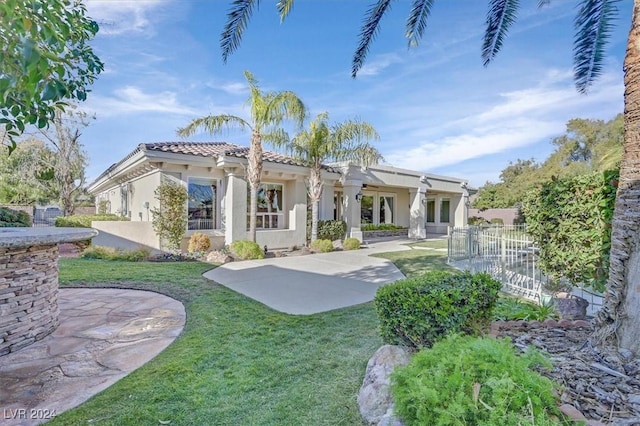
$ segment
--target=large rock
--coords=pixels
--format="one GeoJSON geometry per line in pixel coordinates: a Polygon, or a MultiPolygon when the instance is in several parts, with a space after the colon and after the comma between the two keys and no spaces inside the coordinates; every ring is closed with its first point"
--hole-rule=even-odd
{"type": "Polygon", "coordinates": [[[364,420],[369,424],[379,424],[387,413],[387,421],[390,413],[388,413],[393,403],[390,388],[390,375],[397,366],[403,366],[409,363],[410,359],[410,353],[408,349],[400,346],[385,345],[378,349],[368,363],[363,383],[358,395],[357,399],[360,412],[364,420]]]}
{"type": "Polygon", "coordinates": [[[555,305],[562,319],[577,320],[585,319],[589,302],[585,299],[569,293],[562,292],[556,294],[553,299],[555,305]]]}

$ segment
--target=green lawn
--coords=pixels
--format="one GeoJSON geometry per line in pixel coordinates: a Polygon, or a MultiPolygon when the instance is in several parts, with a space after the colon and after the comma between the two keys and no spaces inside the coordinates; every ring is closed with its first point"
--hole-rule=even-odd
{"type": "Polygon", "coordinates": [[[377,319],[371,303],[331,312],[309,316],[292,316],[278,312],[200,277],[211,265],[194,262],[172,263],[137,263],[75,259],[60,259],[60,287],[123,287],[158,291],[182,301],[186,307],[187,323],[181,336],[156,358],[76,409],[63,414],[49,424],[55,425],[84,424],[117,425],[362,425],[356,402],[356,395],[361,384],[367,360],[381,344],[377,329],[377,319]]]}
{"type": "Polygon", "coordinates": [[[435,239],[431,240],[427,240],[415,243],[410,244],[411,247],[421,247],[435,249],[447,249],[448,247],[448,239],[435,239]]]}
{"type": "Polygon", "coordinates": [[[372,256],[390,259],[407,277],[423,273],[430,270],[447,271],[455,271],[455,269],[446,264],[447,258],[447,253],[438,251],[430,250],[415,249],[411,250],[376,254],[372,256]]]}

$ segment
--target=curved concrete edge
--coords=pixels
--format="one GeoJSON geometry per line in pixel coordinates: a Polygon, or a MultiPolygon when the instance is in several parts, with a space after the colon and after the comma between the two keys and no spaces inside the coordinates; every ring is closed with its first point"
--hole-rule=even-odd
{"type": "Polygon", "coordinates": [[[14,228],[0,228],[0,248],[8,248],[25,247],[35,245],[49,245],[70,242],[80,241],[90,239],[98,235],[98,231],[92,228],[47,227],[37,228],[23,228],[18,227],[14,228]]]}
{"type": "Polygon", "coordinates": [[[22,350],[0,358],[0,413],[3,425],[34,425],[45,421],[44,414],[59,414],[81,404],[94,395],[108,387],[157,356],[180,335],[185,325],[186,313],[182,303],[167,296],[148,291],[115,289],[61,289],[59,294],[60,314],[60,325],[52,334],[22,350]]]}

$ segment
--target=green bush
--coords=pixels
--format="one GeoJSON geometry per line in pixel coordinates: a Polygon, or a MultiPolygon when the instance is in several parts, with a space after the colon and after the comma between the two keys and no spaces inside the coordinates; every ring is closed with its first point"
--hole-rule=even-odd
{"type": "Polygon", "coordinates": [[[264,252],[257,243],[246,240],[239,240],[231,243],[230,248],[231,252],[233,256],[243,260],[262,259],[264,258],[264,252]]]}
{"type": "Polygon", "coordinates": [[[356,238],[349,238],[345,239],[342,245],[344,250],[356,250],[360,249],[360,241],[356,238]]]}
{"type": "Polygon", "coordinates": [[[492,218],[490,221],[491,224],[494,225],[504,225],[504,222],[502,218],[492,218]]]}
{"type": "Polygon", "coordinates": [[[378,289],[375,299],[375,305],[380,323],[381,335],[385,343],[405,345],[411,347],[429,347],[450,332],[476,333],[489,323],[502,284],[486,274],[456,273],[437,271],[431,271],[422,275],[397,281],[378,289]]]}
{"type": "Polygon", "coordinates": [[[361,227],[362,231],[372,231],[393,230],[400,230],[405,229],[407,228],[399,226],[392,224],[363,224],[361,227]]]}
{"type": "Polygon", "coordinates": [[[126,250],[111,248],[112,247],[96,246],[93,245],[86,248],[80,255],[82,258],[93,259],[100,259],[116,261],[130,261],[134,262],[146,260],[150,257],[150,250],[142,247],[134,250],[126,250]]]}
{"type": "Polygon", "coordinates": [[[190,238],[188,248],[189,253],[206,253],[211,247],[211,242],[209,236],[202,233],[196,232],[190,238]]]}
{"type": "Polygon", "coordinates": [[[31,218],[28,213],[22,211],[10,209],[11,208],[0,207],[0,227],[31,227],[31,218]]]}
{"type": "Polygon", "coordinates": [[[91,221],[129,221],[129,218],[113,214],[97,214],[93,215],[84,215],[60,216],[56,218],[55,223],[55,227],[72,227],[91,228],[91,221]]]}
{"type": "Polygon", "coordinates": [[[392,393],[395,404],[394,411],[407,425],[479,425],[490,426],[525,425],[548,426],[561,424],[553,382],[531,369],[540,366],[550,367],[549,362],[538,352],[531,349],[522,356],[517,356],[513,345],[509,339],[474,338],[467,336],[454,335],[415,355],[407,366],[396,369],[392,375],[392,393]]]}
{"type": "Polygon", "coordinates": [[[327,239],[320,239],[313,241],[311,244],[311,249],[314,251],[324,253],[330,252],[334,250],[333,244],[331,240],[327,239]]]}
{"type": "Polygon", "coordinates": [[[334,220],[319,220],[318,223],[317,239],[325,239],[333,241],[336,240],[341,240],[346,234],[346,224],[344,221],[334,220]]]}
{"type": "Polygon", "coordinates": [[[611,225],[619,176],[617,171],[603,172],[569,178],[557,179],[544,184],[540,188],[528,192],[523,202],[522,211],[526,219],[528,233],[532,235],[540,251],[540,267],[553,281],[568,280],[572,285],[592,287],[599,291],[604,291],[608,276],[611,242],[611,225]]]}
{"type": "Polygon", "coordinates": [[[487,225],[488,223],[489,222],[485,219],[481,217],[477,216],[472,216],[468,218],[468,225],[474,226],[487,225]]]}
{"type": "Polygon", "coordinates": [[[533,320],[542,321],[553,318],[558,318],[558,313],[552,302],[541,305],[535,304],[531,302],[525,301],[511,297],[500,297],[495,306],[493,315],[494,319],[506,321],[521,320],[533,320]]]}

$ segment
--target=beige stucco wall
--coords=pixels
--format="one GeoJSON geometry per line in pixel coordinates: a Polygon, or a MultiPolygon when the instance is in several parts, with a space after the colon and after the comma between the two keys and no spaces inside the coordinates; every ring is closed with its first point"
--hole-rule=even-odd
{"type": "Polygon", "coordinates": [[[148,248],[155,252],[160,250],[160,241],[152,227],[151,222],[131,221],[94,221],[91,226],[100,233],[91,241],[94,245],[118,248],[127,250],[142,247],[148,248]]]}

